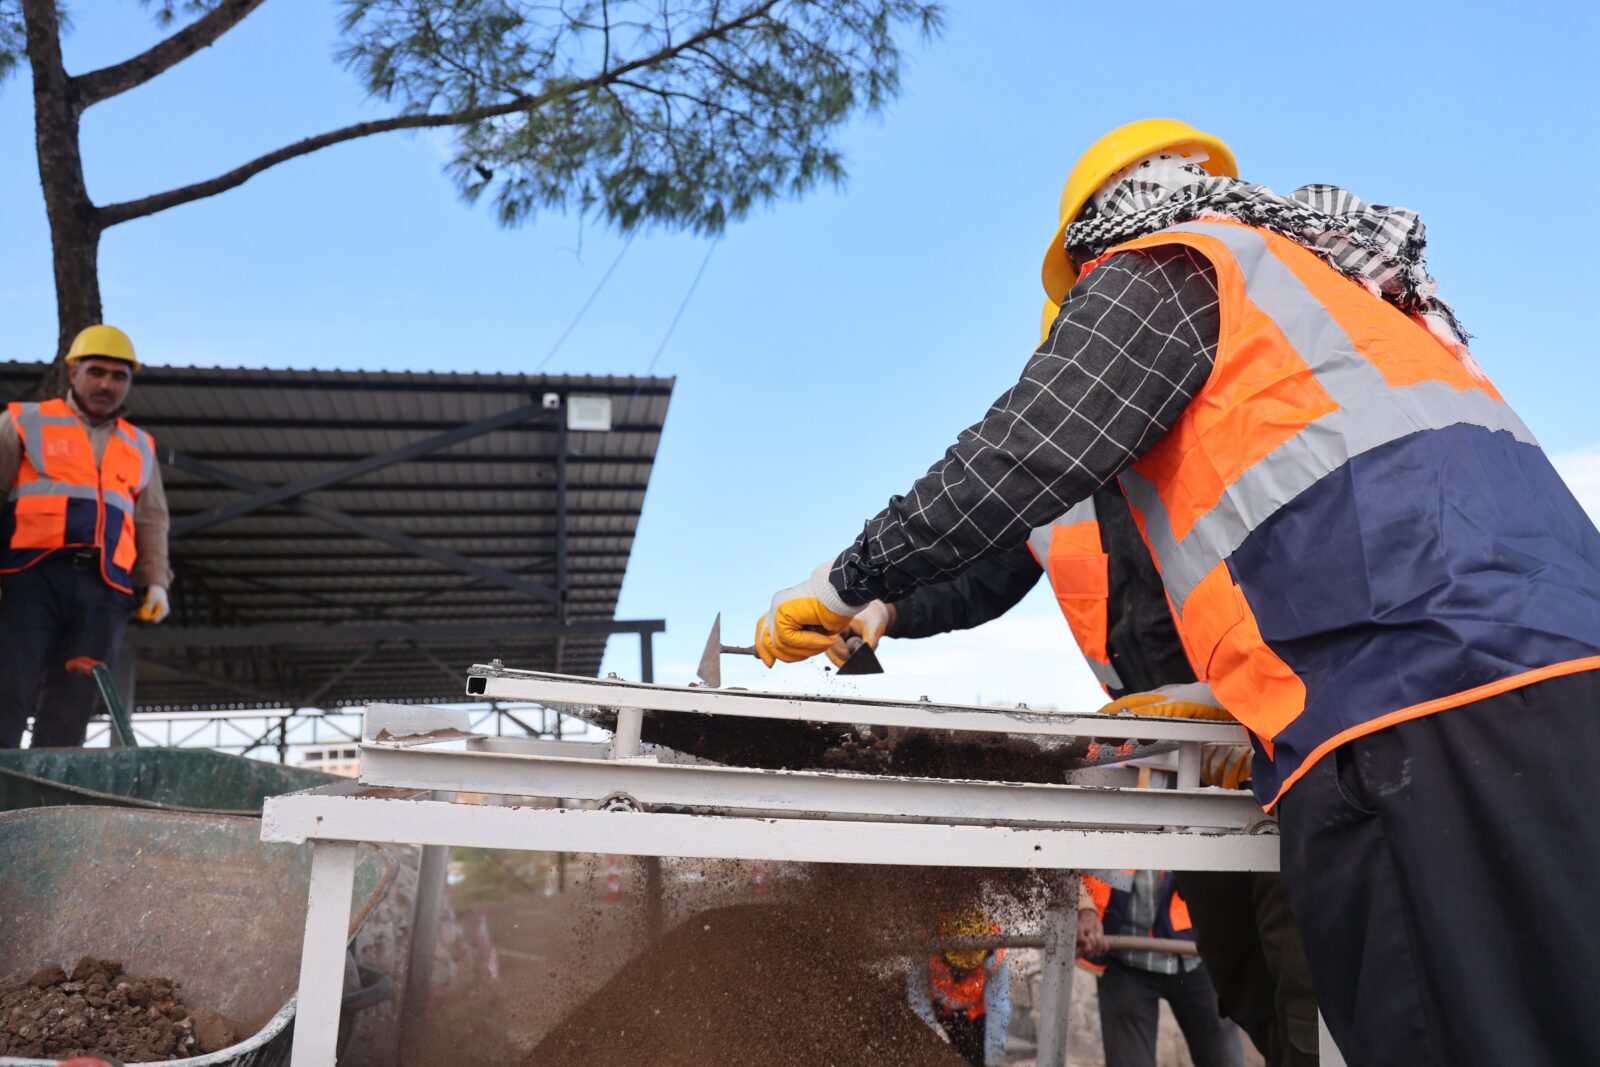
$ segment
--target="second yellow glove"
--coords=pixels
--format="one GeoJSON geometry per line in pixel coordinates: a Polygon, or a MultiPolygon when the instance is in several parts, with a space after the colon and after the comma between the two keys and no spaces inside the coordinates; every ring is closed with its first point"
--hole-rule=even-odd
{"type": "Polygon", "coordinates": [[[1195,682],[1161,687],[1153,691],[1130,694],[1113,701],[1099,709],[1099,714],[1116,714],[1124,712],[1144,716],[1193,719],[1232,720],[1233,716],[1217,701],[1209,686],[1204,683],[1195,682]]]}

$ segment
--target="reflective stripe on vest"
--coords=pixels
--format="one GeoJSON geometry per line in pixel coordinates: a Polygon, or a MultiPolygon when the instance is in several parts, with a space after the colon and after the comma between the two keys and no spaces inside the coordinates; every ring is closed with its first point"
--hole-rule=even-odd
{"type": "Polygon", "coordinates": [[[15,484],[9,489],[1,574],[26,569],[62,548],[99,548],[102,577],[115,588],[131,593],[131,569],[137,557],[134,516],[137,498],[148,484],[155,468],[154,444],[149,435],[119,418],[111,429],[101,459],[97,464],[89,432],[64,399],[37,403],[13,403],[7,406],[23,448],[15,484]]]}
{"type": "Polygon", "coordinates": [[[1259,754],[1252,781],[1268,808],[1319,758],[1354,736],[1560,673],[1600,667],[1600,534],[1563,485],[1527,428],[1489,383],[1474,378],[1421,324],[1366,291],[1291,239],[1231,222],[1193,222],[1126,243],[1106,255],[1182,244],[1207,257],[1216,270],[1222,331],[1212,373],[1167,434],[1118,479],[1159,568],[1194,672],[1255,735],[1259,754]]]}
{"type": "Polygon", "coordinates": [[[1447,381],[1427,381],[1392,389],[1376,366],[1362,356],[1340,324],[1271,251],[1261,233],[1239,226],[1217,223],[1187,223],[1163,232],[1207,235],[1225,244],[1243,274],[1246,296],[1271,319],[1338,409],[1313,421],[1241,473],[1211,509],[1178,537],[1154,484],[1132,469],[1120,479],[1128,498],[1144,517],[1146,535],[1159,559],[1168,592],[1178,613],[1198,583],[1242,543],[1249,533],[1295,497],[1357,455],[1419,431],[1465,423],[1508,432],[1522,442],[1537,444],[1532,434],[1500,396],[1475,389],[1464,392],[1447,381]]]}
{"type": "Polygon", "coordinates": [[[1094,677],[1108,691],[1126,688],[1110,660],[1108,645],[1109,623],[1109,560],[1103,544],[1092,496],[1078,503],[1051,524],[1037,528],[1029,536],[1029,547],[1051,584],[1061,610],[1094,677]]]}

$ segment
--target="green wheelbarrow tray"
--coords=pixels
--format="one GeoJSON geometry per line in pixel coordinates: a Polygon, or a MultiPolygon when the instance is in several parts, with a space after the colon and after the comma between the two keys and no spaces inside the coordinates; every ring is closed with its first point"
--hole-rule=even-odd
{"type": "Polygon", "coordinates": [[[0,811],[59,805],[103,805],[198,812],[260,814],[265,798],[335,782],[338,778],[318,772],[264,762],[202,748],[72,749],[0,749],[0,811]]]}
{"type": "MultiPolygon", "coordinates": [[[[0,974],[30,973],[53,961],[69,970],[84,955],[121,960],[129,973],[175,978],[189,1003],[211,1007],[239,1023],[254,1035],[226,1050],[167,1063],[264,1067],[286,1062],[310,875],[311,846],[261,842],[259,820],[243,816],[79,806],[0,812],[0,974]]],[[[349,933],[353,935],[374,909],[393,878],[396,863],[382,848],[359,846],[349,933]]],[[[0,1065],[55,1062],[0,1057],[0,1065]]]]}

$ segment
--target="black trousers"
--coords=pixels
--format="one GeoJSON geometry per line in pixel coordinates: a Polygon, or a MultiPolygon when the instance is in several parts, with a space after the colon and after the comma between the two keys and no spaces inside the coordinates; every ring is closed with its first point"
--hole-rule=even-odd
{"type": "Polygon", "coordinates": [[[974,1067],[985,1067],[986,1053],[987,1018],[982,1015],[975,1019],[970,1018],[963,1012],[957,1013],[937,1012],[936,1017],[950,1040],[952,1048],[974,1067]]]}
{"type": "Polygon", "coordinates": [[[1237,1030],[1219,1015],[1216,994],[1204,966],[1167,976],[1122,964],[1112,959],[1098,981],[1098,998],[1107,1067],[1155,1067],[1157,1060],[1157,1036],[1160,1000],[1166,999],[1186,1039],[1195,1067],[1242,1067],[1242,1049],[1237,1030]]]}
{"type": "Polygon", "coordinates": [[[18,748],[29,716],[35,717],[32,747],[67,747],[81,745],[99,704],[98,690],[91,676],[68,674],[63,667],[68,659],[87,655],[110,664],[114,659],[133,606],[133,597],[107,586],[96,569],[75,566],[66,556],[56,556],[18,573],[0,576],[0,748],[18,748]]]}
{"type": "Polygon", "coordinates": [[[1550,680],[1384,729],[1347,743],[1315,765],[1279,802],[1283,877],[1311,966],[1318,1003],[1334,1038],[1352,1067],[1455,1067],[1600,1064],[1600,930],[1589,903],[1600,866],[1600,672],[1591,671],[1550,680]]]}
{"type": "Polygon", "coordinates": [[[1221,1013],[1245,1030],[1270,1067],[1314,1067],[1319,1062],[1317,1012],[1308,964],[1279,873],[1215,872],[1179,872],[1176,880],[1193,920],[1198,949],[1217,992],[1221,1013]]]}

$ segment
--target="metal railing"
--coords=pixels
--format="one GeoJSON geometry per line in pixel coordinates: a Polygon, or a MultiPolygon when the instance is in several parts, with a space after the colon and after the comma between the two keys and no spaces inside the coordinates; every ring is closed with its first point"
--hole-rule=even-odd
{"type": "MultiPolygon", "coordinates": [[[[202,747],[287,764],[294,753],[307,748],[361,743],[362,707],[278,711],[254,709],[183,712],[139,711],[131,717],[135,736],[140,745],[175,747],[202,747]]],[[[555,710],[533,705],[496,704],[465,705],[472,721],[472,732],[494,736],[568,738],[583,734],[587,725],[555,710]]],[[[112,743],[110,721],[98,719],[91,723],[84,747],[103,747],[112,743]]]]}

